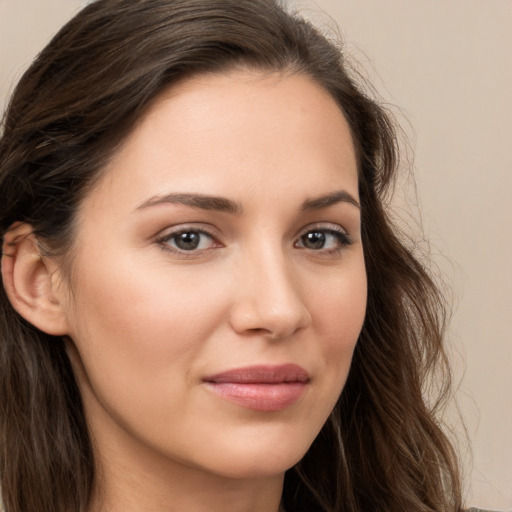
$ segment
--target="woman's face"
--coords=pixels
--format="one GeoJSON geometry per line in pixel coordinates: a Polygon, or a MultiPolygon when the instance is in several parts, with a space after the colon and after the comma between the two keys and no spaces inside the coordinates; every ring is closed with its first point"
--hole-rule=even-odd
{"type": "Polygon", "coordinates": [[[348,126],[338,106],[325,91],[304,76],[239,72],[229,74],[201,76],[174,86],[153,105],[116,154],[98,183],[82,203],[78,218],[69,293],[63,301],[69,328],[69,348],[94,441],[104,464],[113,457],[199,470],[204,473],[236,478],[280,475],[304,455],[326,420],[342,391],[365,313],[366,278],[361,239],[356,160],[348,126]]]}

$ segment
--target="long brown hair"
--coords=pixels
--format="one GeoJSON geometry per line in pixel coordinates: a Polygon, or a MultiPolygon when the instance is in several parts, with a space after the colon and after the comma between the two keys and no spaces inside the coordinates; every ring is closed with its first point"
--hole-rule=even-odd
{"type": "MultiPolygon", "coordinates": [[[[89,4],[55,36],[21,79],[6,111],[0,145],[0,234],[2,238],[13,223],[26,221],[49,253],[65,257],[73,247],[74,218],[78,206],[116,148],[153,101],[172,84],[191,75],[229,70],[240,66],[307,75],[331,94],[347,117],[358,155],[363,241],[369,289],[367,313],[346,385],[330,418],[302,461],[286,473],[282,503],[287,512],[342,511],[460,511],[461,499],[456,459],[451,446],[434,417],[437,401],[426,401],[425,388],[434,369],[445,363],[442,341],[445,318],[444,302],[423,263],[408,249],[389,219],[384,200],[397,171],[397,144],[392,122],[376,101],[364,94],[347,69],[342,52],[309,23],[289,13],[273,0],[101,0],[89,4]]],[[[2,286],[0,292],[0,464],[2,493],[7,512],[78,512],[86,509],[94,477],[94,458],[81,400],[62,339],[40,332],[14,311],[2,286]]]]}

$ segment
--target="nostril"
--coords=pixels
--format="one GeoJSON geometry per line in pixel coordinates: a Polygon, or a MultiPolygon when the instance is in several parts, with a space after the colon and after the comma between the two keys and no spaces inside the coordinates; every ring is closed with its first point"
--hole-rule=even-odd
{"type": "Polygon", "coordinates": [[[234,330],[241,334],[252,336],[263,336],[275,340],[287,338],[291,336],[308,325],[311,321],[311,317],[308,310],[302,302],[298,301],[286,308],[277,308],[268,304],[264,307],[254,302],[238,302],[233,308],[231,315],[231,324],[234,330]]]}

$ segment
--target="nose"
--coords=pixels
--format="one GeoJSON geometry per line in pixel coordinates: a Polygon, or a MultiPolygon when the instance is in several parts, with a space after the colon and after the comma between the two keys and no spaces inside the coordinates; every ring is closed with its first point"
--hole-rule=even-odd
{"type": "Polygon", "coordinates": [[[268,251],[267,254],[253,254],[242,266],[241,275],[238,275],[237,291],[235,295],[230,318],[232,328],[239,334],[260,334],[272,339],[283,339],[291,336],[308,325],[311,321],[311,315],[303,297],[304,290],[300,290],[300,282],[294,274],[292,266],[280,251],[268,251]]]}

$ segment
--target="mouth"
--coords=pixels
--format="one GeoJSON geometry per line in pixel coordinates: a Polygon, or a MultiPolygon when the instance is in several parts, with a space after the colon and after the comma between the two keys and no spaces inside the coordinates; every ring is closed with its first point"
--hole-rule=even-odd
{"type": "Polygon", "coordinates": [[[240,406],[253,410],[271,412],[283,410],[297,402],[304,394],[310,381],[310,377],[306,370],[295,364],[287,364],[285,365],[273,366],[261,365],[230,370],[214,375],[203,378],[205,385],[213,392],[222,398],[240,406]]]}

